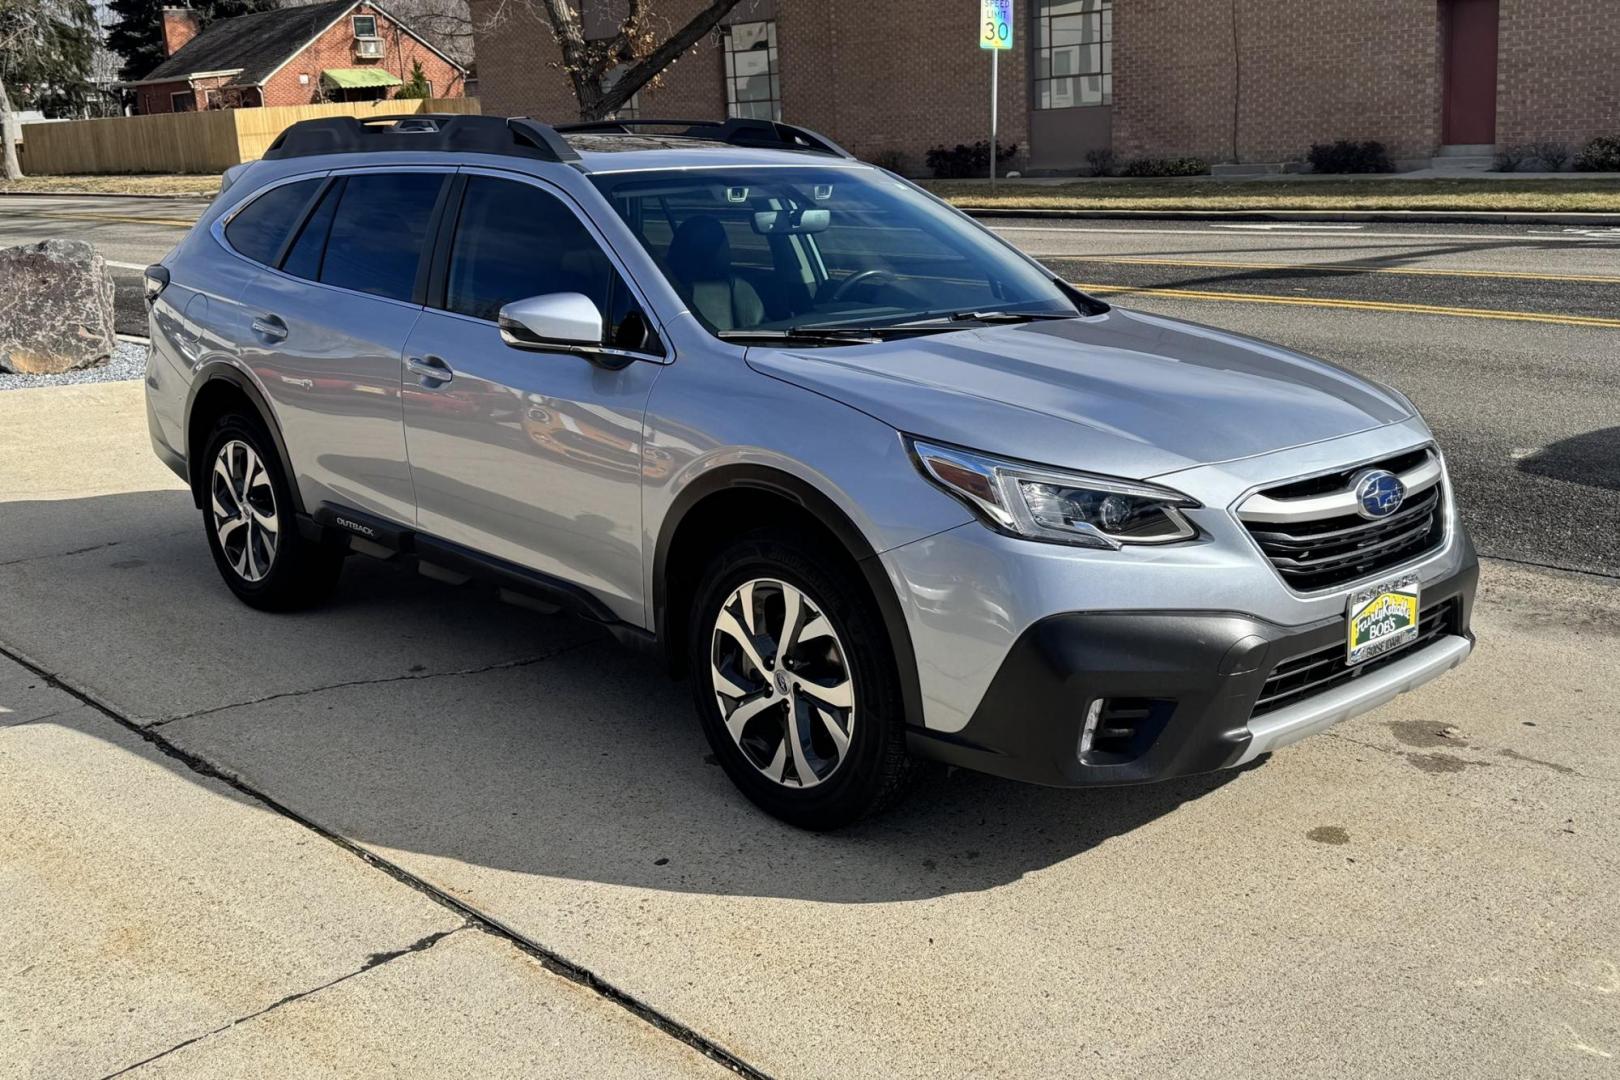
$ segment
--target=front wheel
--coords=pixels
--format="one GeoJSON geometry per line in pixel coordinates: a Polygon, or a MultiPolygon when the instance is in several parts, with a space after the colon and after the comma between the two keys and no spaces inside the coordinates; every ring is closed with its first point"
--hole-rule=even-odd
{"type": "Polygon", "coordinates": [[[755,804],[789,823],[816,831],[842,827],[884,806],[901,794],[912,771],[905,749],[899,678],[877,606],[856,573],[824,550],[783,532],[761,531],[739,541],[713,559],[698,588],[689,634],[695,703],[708,740],[729,777],[755,804]]]}

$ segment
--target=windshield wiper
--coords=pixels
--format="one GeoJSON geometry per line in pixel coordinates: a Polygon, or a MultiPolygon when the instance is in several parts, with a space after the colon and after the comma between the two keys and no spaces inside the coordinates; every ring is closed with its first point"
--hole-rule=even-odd
{"type": "Polygon", "coordinates": [[[716,335],[723,340],[737,342],[790,342],[795,341],[819,344],[843,344],[876,343],[900,336],[908,337],[941,332],[950,328],[935,322],[924,324],[905,324],[870,326],[809,326],[780,329],[740,329],[719,331],[716,335]]]}
{"type": "Polygon", "coordinates": [[[896,324],[898,328],[922,327],[944,323],[969,322],[1000,323],[1012,323],[1069,319],[1080,317],[1076,312],[1024,312],[1008,310],[965,310],[945,313],[914,321],[896,324]]]}
{"type": "Polygon", "coordinates": [[[716,336],[725,341],[746,343],[755,342],[803,342],[826,344],[874,343],[884,340],[869,328],[809,328],[763,329],[738,329],[717,331],[716,336]]]}

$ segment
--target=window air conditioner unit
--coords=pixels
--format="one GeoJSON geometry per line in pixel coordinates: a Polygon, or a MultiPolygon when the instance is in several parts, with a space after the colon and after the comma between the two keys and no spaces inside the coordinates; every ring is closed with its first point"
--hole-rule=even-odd
{"type": "Polygon", "coordinates": [[[362,38],[355,41],[355,52],[358,57],[365,58],[382,58],[384,54],[384,44],[382,40],[374,38],[362,38]]]}

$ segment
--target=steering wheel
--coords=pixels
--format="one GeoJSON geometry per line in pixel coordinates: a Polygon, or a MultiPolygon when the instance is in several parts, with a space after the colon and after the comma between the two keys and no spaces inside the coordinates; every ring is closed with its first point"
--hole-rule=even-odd
{"type": "Polygon", "coordinates": [[[857,287],[866,284],[870,284],[883,279],[891,279],[895,276],[892,271],[884,268],[874,268],[856,273],[845,279],[836,287],[827,302],[836,302],[842,300],[857,287]]]}

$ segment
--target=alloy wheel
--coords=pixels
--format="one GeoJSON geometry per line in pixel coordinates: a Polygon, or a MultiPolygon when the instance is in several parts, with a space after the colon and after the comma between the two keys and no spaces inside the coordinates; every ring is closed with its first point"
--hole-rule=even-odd
{"type": "Polygon", "coordinates": [[[211,510],[213,527],[222,552],[234,571],[246,582],[259,582],[270,572],[279,539],[279,522],[274,491],[269,475],[253,448],[243,441],[233,439],[222,446],[216,457],[211,477],[211,510]]]}
{"type": "Polygon", "coordinates": [[[800,589],[780,580],[763,578],[747,581],[732,592],[715,617],[711,647],[711,677],[717,702],[729,735],[750,763],[772,781],[787,787],[808,788],[828,780],[846,758],[855,725],[855,686],[843,644],[818,603],[800,589]]]}

